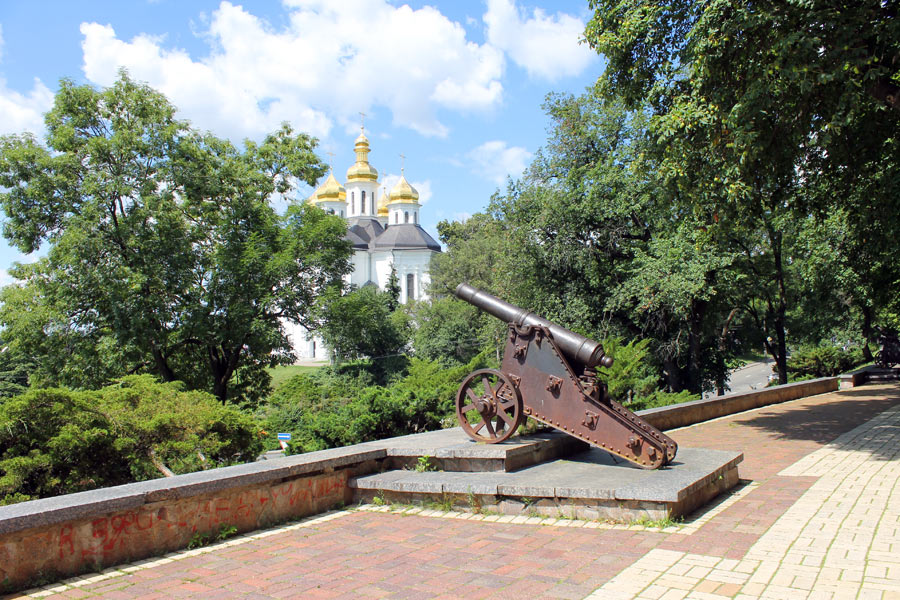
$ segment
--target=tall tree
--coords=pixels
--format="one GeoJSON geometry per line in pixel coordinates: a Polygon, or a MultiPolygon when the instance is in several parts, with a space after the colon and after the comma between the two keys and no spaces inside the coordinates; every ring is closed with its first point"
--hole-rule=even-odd
{"type": "Polygon", "coordinates": [[[532,256],[531,279],[518,274],[516,281],[531,281],[530,306],[569,327],[602,338],[614,335],[652,339],[651,347],[671,390],[699,392],[725,373],[713,324],[728,314],[716,295],[728,279],[721,272],[731,261],[730,254],[722,252],[689,212],[681,211],[670,190],[659,184],[647,137],[647,119],[643,111],[628,111],[623,104],[588,93],[580,96],[551,95],[544,106],[553,121],[550,137],[521,182],[494,203],[498,210],[524,237],[518,252],[532,256]]]}
{"type": "MultiPolygon", "coordinates": [[[[900,26],[896,4],[870,1],[839,6],[822,0],[736,4],[725,0],[660,2],[652,0],[624,3],[614,0],[591,0],[595,13],[585,32],[586,40],[610,61],[598,87],[605,96],[623,99],[631,108],[649,102],[662,175],[679,193],[685,207],[703,221],[720,243],[746,256],[747,276],[761,274],[766,292],[757,297],[765,306],[770,351],[777,360],[781,382],[786,382],[786,324],[791,302],[788,243],[792,220],[845,208],[858,216],[873,198],[834,193],[866,186],[866,173],[877,173],[883,184],[896,185],[897,93],[900,76],[900,26]]],[[[874,197],[896,215],[897,196],[895,186],[874,197]]]]}
{"type": "MultiPolygon", "coordinates": [[[[193,387],[208,389],[225,402],[235,381],[246,387],[235,395],[251,394],[249,382],[265,386],[264,367],[290,359],[290,345],[281,325],[282,318],[309,325],[314,302],[326,288],[342,286],[341,277],[351,269],[342,220],[306,206],[291,206],[282,218],[272,208],[270,197],[288,192],[295,178],[312,184],[325,168],[313,153],[316,141],[285,126],[259,143],[247,142],[241,151],[228,142],[196,131],[175,118],[175,108],[160,94],[122,74],[110,88],[99,90],[63,79],[48,116],[46,148],[29,135],[0,138],[0,204],[7,216],[3,234],[25,253],[48,243],[50,252],[38,267],[15,271],[22,284],[5,296],[42,307],[44,320],[5,309],[1,317],[10,335],[30,328],[21,319],[32,319],[32,326],[76,340],[104,341],[120,354],[116,374],[99,371],[96,379],[88,377],[81,385],[93,386],[122,371],[150,370],[166,381],[183,380],[193,387]]],[[[26,345],[40,337],[33,334],[10,338],[10,343],[26,345]]]]}
{"type": "Polygon", "coordinates": [[[336,359],[344,359],[365,357],[378,359],[399,354],[408,343],[410,336],[406,314],[401,310],[390,310],[396,299],[389,291],[379,291],[375,285],[367,285],[343,295],[335,295],[324,302],[322,309],[324,324],[319,330],[326,345],[330,348],[336,359]]]}

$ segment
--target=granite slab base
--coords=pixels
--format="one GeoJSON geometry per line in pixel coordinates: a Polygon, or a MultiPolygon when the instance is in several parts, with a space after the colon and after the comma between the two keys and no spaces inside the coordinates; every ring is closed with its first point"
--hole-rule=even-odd
{"type": "Polygon", "coordinates": [[[586,450],[589,445],[559,431],[549,430],[527,435],[518,435],[504,442],[496,444],[477,443],[466,435],[460,427],[404,436],[356,445],[357,447],[383,449],[387,455],[387,468],[392,469],[413,469],[420,465],[419,458],[426,457],[425,463],[430,469],[448,472],[509,472],[586,450]]]}
{"type": "Polygon", "coordinates": [[[687,515],[738,483],[738,465],[743,459],[743,453],[696,448],[680,448],[674,462],[659,470],[644,470],[595,447],[571,455],[526,467],[514,472],[466,472],[395,470],[353,478],[348,482],[358,502],[370,502],[429,503],[466,510],[490,510],[506,514],[567,517],[622,522],[675,518],[687,515]]]}

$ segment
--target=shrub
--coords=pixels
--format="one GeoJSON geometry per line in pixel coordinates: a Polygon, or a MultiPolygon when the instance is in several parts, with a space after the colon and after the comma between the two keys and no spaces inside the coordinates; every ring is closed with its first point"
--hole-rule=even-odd
{"type": "Polygon", "coordinates": [[[33,389],[22,395],[8,399],[0,408],[0,496],[4,497],[3,503],[34,499],[124,483],[132,480],[128,462],[115,446],[116,437],[110,422],[98,408],[95,394],[88,392],[76,392],[66,389],[33,389]]]}
{"type": "Polygon", "coordinates": [[[602,344],[605,352],[614,359],[612,367],[603,367],[600,372],[600,377],[607,386],[609,396],[614,400],[630,408],[636,404],[640,404],[655,393],[658,387],[658,375],[648,359],[649,352],[647,348],[649,344],[649,339],[633,340],[624,345],[621,338],[612,337],[605,340],[602,344]]]}
{"type": "Polygon", "coordinates": [[[682,403],[700,399],[699,395],[691,393],[685,390],[675,393],[657,390],[652,393],[635,400],[628,404],[629,410],[636,411],[682,403]]]}
{"type": "Polygon", "coordinates": [[[269,431],[292,432],[289,452],[305,452],[437,429],[454,423],[454,396],[461,381],[469,371],[486,366],[485,355],[478,355],[466,365],[448,368],[435,361],[414,358],[409,361],[407,371],[388,385],[361,385],[354,388],[352,383],[360,381],[358,370],[355,377],[349,373],[337,374],[332,370],[319,373],[299,375],[273,395],[271,404],[261,415],[269,431]]]}
{"type": "Polygon", "coordinates": [[[830,345],[822,344],[816,346],[803,346],[793,352],[787,363],[787,369],[791,375],[791,380],[800,380],[799,378],[805,376],[809,378],[834,376],[847,371],[864,362],[862,351],[857,348],[846,351],[830,345]]]}
{"type": "Polygon", "coordinates": [[[0,496],[3,503],[57,495],[158,477],[162,474],[183,473],[255,459],[262,449],[258,425],[249,417],[232,406],[224,406],[210,393],[185,390],[182,383],[159,383],[148,375],[127,377],[97,391],[74,391],[66,389],[34,389],[6,401],[0,408],[0,496]]]}

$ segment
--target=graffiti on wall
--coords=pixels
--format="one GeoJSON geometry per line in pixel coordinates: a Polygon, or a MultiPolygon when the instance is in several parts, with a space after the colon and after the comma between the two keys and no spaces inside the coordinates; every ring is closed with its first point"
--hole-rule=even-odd
{"type": "Polygon", "coordinates": [[[244,530],[257,528],[264,522],[270,522],[314,512],[316,501],[341,499],[346,488],[346,474],[340,472],[327,475],[294,480],[276,485],[241,491],[201,500],[188,499],[164,503],[160,506],[122,512],[78,524],[67,523],[59,527],[57,534],[58,560],[106,560],[117,555],[127,555],[132,548],[146,549],[150,547],[172,548],[184,545],[184,541],[197,532],[212,532],[224,525],[232,525],[244,530]]]}

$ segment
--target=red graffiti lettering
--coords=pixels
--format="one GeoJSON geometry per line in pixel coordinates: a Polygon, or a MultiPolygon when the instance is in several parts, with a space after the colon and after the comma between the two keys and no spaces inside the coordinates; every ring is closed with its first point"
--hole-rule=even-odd
{"type": "Polygon", "coordinates": [[[108,521],[105,517],[100,519],[97,519],[92,522],[92,536],[95,538],[100,538],[105,539],[107,536],[107,531],[108,521]]]}
{"type": "Polygon", "coordinates": [[[216,500],[215,513],[215,522],[218,523],[222,522],[223,518],[225,518],[225,514],[231,511],[231,509],[229,500],[226,498],[221,498],[216,500]]]}
{"type": "Polygon", "coordinates": [[[153,527],[153,516],[152,512],[145,512],[143,511],[136,514],[134,522],[137,530],[142,531],[147,530],[153,527]]]}
{"type": "Polygon", "coordinates": [[[74,553],[73,529],[71,525],[63,525],[60,530],[59,537],[59,556],[61,560],[65,556],[64,550],[68,549],[68,554],[70,555],[74,553]]]}

